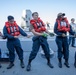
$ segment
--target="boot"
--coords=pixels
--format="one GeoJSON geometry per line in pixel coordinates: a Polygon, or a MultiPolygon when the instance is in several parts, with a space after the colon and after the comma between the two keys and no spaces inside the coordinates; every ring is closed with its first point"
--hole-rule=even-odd
{"type": "Polygon", "coordinates": [[[70,66],[68,62],[68,59],[66,59],[64,65],[68,68],[70,68],[70,66]]]}
{"type": "Polygon", "coordinates": [[[76,51],[75,54],[75,59],[74,66],[76,69],[76,51]]]}
{"type": "Polygon", "coordinates": [[[47,58],[47,64],[50,68],[54,68],[54,67],[50,62],[50,58],[47,58]]]}
{"type": "Polygon", "coordinates": [[[26,68],[26,71],[31,71],[31,64],[32,60],[29,60],[28,64],[26,68]]]}
{"type": "Polygon", "coordinates": [[[28,64],[26,69],[27,71],[31,71],[31,64],[28,64]]]}
{"type": "Polygon", "coordinates": [[[11,69],[14,65],[14,63],[10,62],[9,67],[8,65],[7,69],[11,69]]]}
{"type": "Polygon", "coordinates": [[[58,65],[60,69],[61,67],[62,69],[62,63],[60,61],[58,65]]]}
{"type": "Polygon", "coordinates": [[[0,63],[0,69],[2,67],[0,63]]]}
{"type": "Polygon", "coordinates": [[[21,60],[20,64],[21,68],[25,68],[25,66],[23,60],[21,60]]]}
{"type": "Polygon", "coordinates": [[[76,69],[76,63],[75,61],[74,66],[76,69]]]}
{"type": "Polygon", "coordinates": [[[58,63],[59,68],[62,68],[62,62],[61,58],[57,59],[59,60],[59,65],[58,63]]]}
{"type": "Polygon", "coordinates": [[[51,63],[47,63],[47,64],[50,68],[54,68],[54,67],[51,63]]]}

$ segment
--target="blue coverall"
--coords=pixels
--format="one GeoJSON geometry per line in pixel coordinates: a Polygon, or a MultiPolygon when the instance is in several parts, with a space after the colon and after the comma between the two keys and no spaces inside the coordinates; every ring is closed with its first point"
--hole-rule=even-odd
{"type": "MultiPolygon", "coordinates": [[[[64,58],[65,60],[69,58],[69,48],[68,37],[62,37],[63,32],[65,34],[67,34],[67,32],[64,32],[58,31],[57,26],[58,28],[58,23],[56,21],[54,28],[54,32],[59,36],[56,36],[56,42],[58,49],[58,58],[61,59],[64,54],[64,58]]],[[[73,33],[72,29],[70,25],[70,29],[69,33],[72,35],[74,35],[74,31],[73,33]]]]}
{"type": "Polygon", "coordinates": [[[49,46],[47,40],[47,38],[42,36],[34,36],[32,40],[33,40],[33,44],[31,53],[29,58],[29,62],[31,62],[36,56],[39,50],[40,46],[41,46],[44,51],[46,58],[49,59],[50,57],[50,51],[49,46]]]}
{"type": "MultiPolygon", "coordinates": [[[[23,50],[21,46],[20,41],[18,38],[13,38],[15,37],[9,34],[8,33],[6,27],[7,26],[4,26],[3,31],[4,36],[7,38],[7,47],[9,51],[9,58],[10,62],[14,62],[15,56],[15,49],[18,55],[20,60],[23,60],[23,50]]],[[[27,34],[19,27],[20,34],[24,36],[27,36],[27,34]]]]}

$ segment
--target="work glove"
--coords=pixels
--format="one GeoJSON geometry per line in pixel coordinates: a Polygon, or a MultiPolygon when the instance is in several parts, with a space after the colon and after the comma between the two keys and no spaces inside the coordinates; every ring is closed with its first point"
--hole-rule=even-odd
{"type": "Polygon", "coordinates": [[[54,36],[54,33],[52,33],[48,34],[52,37],[54,36]]]}
{"type": "Polygon", "coordinates": [[[66,36],[63,32],[62,37],[66,37],[66,36]]]}
{"type": "Polygon", "coordinates": [[[76,34],[74,34],[75,39],[76,38],[76,34]]]}
{"type": "Polygon", "coordinates": [[[43,37],[47,37],[48,35],[45,33],[42,34],[43,37]]]}

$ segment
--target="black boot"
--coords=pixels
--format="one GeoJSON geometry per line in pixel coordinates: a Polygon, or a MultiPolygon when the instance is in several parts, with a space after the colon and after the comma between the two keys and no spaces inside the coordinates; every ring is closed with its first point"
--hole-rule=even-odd
{"type": "Polygon", "coordinates": [[[76,69],[76,63],[75,61],[74,66],[76,69]]]}
{"type": "Polygon", "coordinates": [[[0,63],[0,69],[2,67],[0,63]]]}
{"type": "Polygon", "coordinates": [[[25,68],[25,66],[23,60],[21,60],[20,64],[21,68],[25,68]]]}
{"type": "Polygon", "coordinates": [[[76,51],[75,54],[75,59],[74,66],[76,69],[76,51]]]}
{"type": "Polygon", "coordinates": [[[26,68],[27,71],[31,71],[31,61],[33,60],[29,60],[28,64],[26,68]]]}
{"type": "Polygon", "coordinates": [[[28,64],[26,69],[27,71],[31,71],[31,64],[28,64]]]}
{"type": "Polygon", "coordinates": [[[51,63],[47,63],[47,64],[50,68],[54,68],[54,67],[51,63]]]}
{"type": "Polygon", "coordinates": [[[7,69],[11,69],[14,65],[14,63],[10,62],[9,67],[8,65],[7,69]]]}
{"type": "Polygon", "coordinates": [[[57,59],[59,60],[59,65],[58,63],[59,68],[62,68],[62,62],[61,58],[57,59]]]}
{"type": "Polygon", "coordinates": [[[54,67],[50,62],[50,58],[47,58],[47,64],[50,68],[54,68],[54,67]]]}
{"type": "Polygon", "coordinates": [[[64,65],[68,68],[70,68],[70,66],[68,62],[68,59],[66,59],[64,65]]]}

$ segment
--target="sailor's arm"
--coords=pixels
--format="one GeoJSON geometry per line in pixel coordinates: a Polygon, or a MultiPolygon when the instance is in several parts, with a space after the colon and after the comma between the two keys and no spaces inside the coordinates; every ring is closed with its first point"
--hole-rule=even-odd
{"type": "Polygon", "coordinates": [[[31,35],[27,35],[19,26],[20,34],[22,35],[27,37],[27,38],[31,37],[31,35]]]}
{"type": "Polygon", "coordinates": [[[14,39],[14,36],[9,35],[5,26],[4,25],[3,31],[4,37],[8,38],[9,39],[14,39]]]}
{"type": "Polygon", "coordinates": [[[45,32],[51,36],[54,36],[54,33],[52,33],[47,30],[45,32]]]}
{"type": "Polygon", "coordinates": [[[59,36],[62,36],[63,34],[63,33],[58,31],[58,28],[57,30],[58,23],[56,22],[54,26],[54,33],[59,36]]]}

